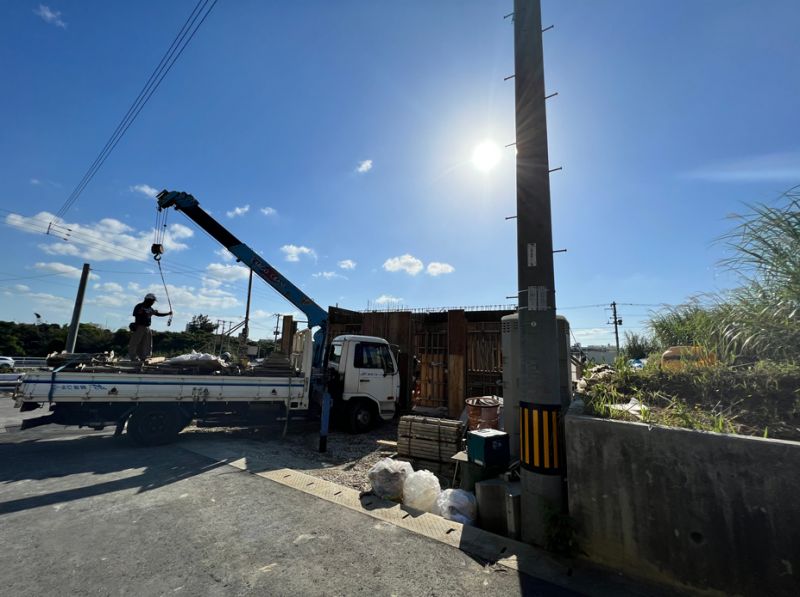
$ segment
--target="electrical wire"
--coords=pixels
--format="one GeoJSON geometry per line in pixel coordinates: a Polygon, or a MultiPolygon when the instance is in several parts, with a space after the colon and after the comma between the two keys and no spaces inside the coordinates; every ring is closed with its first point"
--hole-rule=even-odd
{"type": "Polygon", "coordinates": [[[199,0],[157,66],[105,145],[57,213],[55,218],[62,218],[77,200],[140,113],[184,51],[215,6],[218,0],[199,0]]]}
{"type": "Polygon", "coordinates": [[[605,303],[603,304],[584,305],[578,306],[571,306],[563,307],[557,306],[556,311],[566,310],[583,309],[594,308],[605,307],[606,305],[605,303]]]}
{"type": "MultiPolygon", "coordinates": [[[[63,275],[58,273],[52,273],[48,274],[44,274],[27,276],[23,276],[7,278],[0,278],[0,282],[4,282],[22,280],[28,279],[43,278],[47,277],[63,275]]],[[[14,274],[9,274],[1,272],[4,275],[12,275],[14,274]]]]}

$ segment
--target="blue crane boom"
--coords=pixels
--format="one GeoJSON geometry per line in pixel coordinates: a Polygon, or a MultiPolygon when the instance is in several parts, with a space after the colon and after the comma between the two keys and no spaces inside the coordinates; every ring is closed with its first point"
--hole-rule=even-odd
{"type": "Polygon", "coordinates": [[[196,198],[189,193],[163,190],[157,195],[158,209],[166,209],[172,207],[182,212],[227,249],[241,262],[247,266],[306,315],[309,327],[321,326],[321,337],[324,344],[328,316],[327,312],[248,246],[242,242],[204,210],[200,206],[196,198]]]}

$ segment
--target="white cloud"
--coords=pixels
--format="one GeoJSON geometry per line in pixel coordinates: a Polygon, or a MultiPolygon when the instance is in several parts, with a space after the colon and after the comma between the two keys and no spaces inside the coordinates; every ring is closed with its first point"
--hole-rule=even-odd
{"type": "Polygon", "coordinates": [[[277,210],[271,207],[264,207],[260,209],[261,213],[265,215],[266,216],[272,216],[277,214],[277,210]]]}
{"type": "Polygon", "coordinates": [[[151,198],[155,198],[159,192],[157,189],[150,186],[146,184],[139,184],[129,187],[130,191],[139,193],[151,198]]]}
{"type": "Polygon", "coordinates": [[[261,309],[256,309],[251,312],[251,319],[259,320],[266,319],[274,317],[275,314],[261,309]]]}
{"type": "Polygon", "coordinates": [[[800,152],[781,152],[779,153],[772,153],[724,162],[719,162],[690,172],[684,175],[688,178],[716,182],[758,182],[762,181],[795,182],[800,178],[800,152]]]}
{"type": "Polygon", "coordinates": [[[336,278],[347,279],[346,277],[334,271],[326,271],[322,272],[318,272],[311,275],[316,278],[332,279],[336,278]]]}
{"type": "Polygon", "coordinates": [[[355,172],[363,174],[371,170],[373,166],[373,161],[369,159],[359,162],[355,172]]]}
{"type": "Polygon", "coordinates": [[[50,9],[47,5],[40,4],[37,9],[32,12],[38,16],[45,22],[61,28],[66,29],[67,25],[61,18],[61,12],[50,9]]]}
{"type": "Polygon", "coordinates": [[[417,275],[423,268],[423,262],[409,254],[405,254],[400,256],[387,259],[383,264],[383,268],[387,271],[391,272],[404,271],[410,275],[417,275]]]}
{"type": "Polygon", "coordinates": [[[137,299],[126,297],[128,296],[117,294],[111,295],[99,295],[88,300],[86,302],[102,307],[121,307],[127,305],[133,306],[137,300],[137,299]]]}
{"type": "Polygon", "coordinates": [[[427,267],[426,272],[427,274],[435,277],[440,275],[447,274],[454,272],[455,268],[451,265],[447,263],[437,262],[430,262],[427,267]]]}
{"type": "Polygon", "coordinates": [[[381,294],[375,301],[376,304],[381,305],[401,303],[403,299],[399,297],[395,297],[387,294],[381,294]]]}
{"type": "Polygon", "coordinates": [[[58,310],[66,310],[71,309],[74,304],[72,300],[59,296],[47,293],[29,293],[25,296],[40,305],[44,305],[50,308],[58,310]]]}
{"type": "MultiPolygon", "coordinates": [[[[197,288],[190,286],[175,286],[168,283],[167,287],[176,316],[181,316],[187,320],[193,315],[203,312],[228,309],[238,306],[240,302],[233,294],[223,291],[211,291],[206,288],[197,288]]],[[[164,303],[162,307],[166,306],[167,301],[164,295],[164,287],[159,283],[154,283],[147,286],[141,286],[134,282],[128,285],[133,294],[129,297],[132,305],[139,301],[146,293],[151,292],[157,296],[159,304],[164,303]]]]}
{"type": "Polygon", "coordinates": [[[225,212],[228,218],[232,218],[244,215],[250,211],[250,205],[245,205],[241,207],[235,207],[233,210],[225,212]]]}
{"type": "MultiPolygon", "coordinates": [[[[35,268],[45,272],[56,274],[71,278],[79,279],[83,269],[59,262],[39,262],[34,265],[35,268]]],[[[98,275],[91,273],[89,275],[89,279],[99,279],[98,275]]]]}
{"type": "Polygon", "coordinates": [[[30,287],[27,286],[23,284],[17,284],[13,286],[13,289],[17,292],[25,293],[30,291],[30,287]]]}
{"type": "Polygon", "coordinates": [[[298,262],[303,254],[316,259],[317,255],[313,249],[303,246],[299,246],[292,244],[281,246],[280,250],[285,254],[286,261],[294,262],[298,262]]]}
{"type": "Polygon", "coordinates": [[[124,292],[123,287],[117,283],[113,282],[108,282],[106,283],[97,283],[93,285],[93,289],[108,292],[113,292],[120,293],[124,292]]]}
{"type": "Polygon", "coordinates": [[[352,270],[356,268],[357,263],[350,259],[346,259],[338,262],[338,267],[342,269],[348,270],[352,270]]]}
{"type": "Polygon", "coordinates": [[[246,280],[249,276],[249,268],[239,265],[232,265],[216,263],[212,263],[207,266],[206,271],[209,277],[227,282],[231,282],[239,280],[246,280]]]}
{"type": "Polygon", "coordinates": [[[31,178],[30,180],[30,184],[33,185],[41,185],[41,181],[39,179],[35,178],[31,178]]]}
{"type": "MultiPolygon", "coordinates": [[[[40,244],[39,248],[47,254],[52,255],[81,257],[91,262],[106,261],[149,261],[152,257],[150,250],[154,233],[153,229],[137,231],[121,221],[111,218],[105,218],[93,223],[83,224],[65,222],[48,212],[40,212],[34,216],[28,217],[13,213],[6,216],[5,224],[28,233],[42,234],[50,231],[49,237],[53,242],[40,244]]],[[[186,226],[177,223],[171,225],[165,234],[163,244],[167,251],[179,251],[187,249],[188,245],[180,241],[190,238],[195,234],[186,226]]]]}
{"type": "Polygon", "coordinates": [[[190,238],[195,234],[189,227],[181,224],[175,223],[169,226],[169,233],[170,242],[177,240],[182,240],[190,238]]]}
{"type": "Polygon", "coordinates": [[[596,328],[588,328],[584,329],[572,328],[572,331],[576,339],[582,346],[597,345],[602,345],[607,344],[613,341],[613,333],[607,328],[598,327],[596,328]]]}
{"type": "Polygon", "coordinates": [[[214,251],[214,253],[224,261],[228,262],[232,262],[236,259],[235,256],[223,247],[214,251]]]}

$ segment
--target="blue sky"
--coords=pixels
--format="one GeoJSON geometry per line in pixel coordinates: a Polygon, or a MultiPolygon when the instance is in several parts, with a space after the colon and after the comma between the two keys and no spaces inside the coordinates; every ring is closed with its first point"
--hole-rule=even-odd
{"type": "MultiPolygon", "coordinates": [[[[34,310],[52,322],[68,322],[81,264],[88,260],[94,270],[83,318],[114,328],[127,324],[133,306],[148,289],[164,297],[149,251],[156,214],[151,189],[190,191],[213,214],[322,305],[431,307],[504,304],[516,288],[514,208],[514,153],[514,97],[513,42],[510,1],[296,2],[221,1],[106,163],[63,219],[72,232],[66,240],[40,234],[102,147],[193,7],[195,2],[19,1],[0,4],[0,181],[1,248],[6,258],[0,271],[0,320],[33,321],[34,310]],[[488,138],[503,150],[495,168],[483,172],[472,164],[473,148],[488,138]]],[[[722,249],[712,241],[730,226],[725,217],[746,202],[769,201],[800,180],[800,77],[799,5],[794,1],[543,1],[543,21],[556,27],[545,34],[546,87],[559,95],[548,102],[551,167],[564,166],[552,178],[554,245],[569,251],[555,255],[557,300],[582,343],[612,341],[604,307],[573,308],[619,301],[626,330],[640,329],[652,304],[677,303],[696,293],[723,289],[732,281],[715,270],[722,249]]],[[[178,329],[196,312],[236,321],[244,315],[246,273],[217,252],[220,247],[180,214],[172,212],[165,261],[178,329]]],[[[255,334],[267,335],[275,314],[295,310],[265,284],[254,283],[255,334]]]]}

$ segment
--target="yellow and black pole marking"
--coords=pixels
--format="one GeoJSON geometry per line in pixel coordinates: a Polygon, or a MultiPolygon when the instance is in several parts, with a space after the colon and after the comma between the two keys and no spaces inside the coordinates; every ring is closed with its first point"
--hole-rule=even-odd
{"type": "Polygon", "coordinates": [[[562,470],[559,455],[560,429],[559,431],[560,405],[541,405],[525,402],[520,402],[520,458],[521,466],[528,470],[543,474],[561,474],[562,470]]]}

